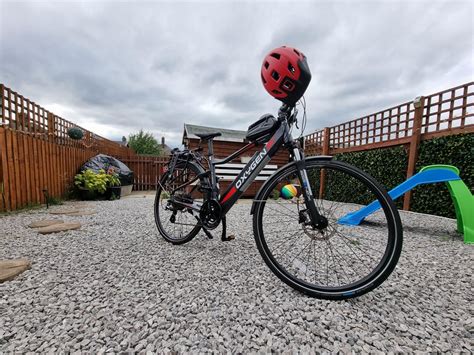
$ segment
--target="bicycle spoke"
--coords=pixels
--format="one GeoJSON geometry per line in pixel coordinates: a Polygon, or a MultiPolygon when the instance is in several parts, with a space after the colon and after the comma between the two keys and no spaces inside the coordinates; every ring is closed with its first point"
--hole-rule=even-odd
{"type": "MultiPolygon", "coordinates": [[[[277,208],[269,207],[271,209],[274,211],[275,211],[282,214],[283,215],[293,218],[296,218],[294,217],[298,218],[298,216],[296,213],[295,216],[290,215],[287,213],[285,213],[276,209],[277,208]]],[[[267,204],[266,207],[268,207],[267,204]]]]}
{"type": "Polygon", "coordinates": [[[314,258],[313,260],[315,272],[314,278],[314,282],[317,283],[317,279],[316,278],[318,271],[316,260],[317,260],[316,253],[316,243],[313,243],[313,254],[314,258]]]}
{"type": "MultiPolygon", "coordinates": [[[[312,249],[310,247],[308,250],[308,260],[307,258],[308,264],[305,265],[307,265],[309,265],[309,262],[312,249]]],[[[305,274],[305,278],[307,277],[307,273],[309,268],[308,266],[306,268],[305,274]]],[[[314,241],[311,241],[311,245],[315,244],[314,243],[314,241]]]]}
{"type": "Polygon", "coordinates": [[[366,264],[360,257],[357,253],[355,253],[350,245],[350,242],[345,241],[343,237],[343,241],[344,241],[346,246],[349,247],[349,248],[353,254],[357,257],[364,266],[370,271],[370,267],[366,265],[366,264]]]}
{"type": "MultiPolygon", "coordinates": [[[[272,250],[276,251],[278,248],[279,250],[279,247],[283,245],[291,239],[289,237],[288,239],[284,239],[282,243],[278,245],[279,246],[275,249],[272,250]]],[[[292,237],[300,231],[295,231],[297,232],[295,232],[290,236],[292,237]]],[[[297,240],[296,238],[290,247],[294,245],[297,241],[297,240]]],[[[287,248],[286,250],[288,250],[287,248]]]]}
{"type": "MultiPolygon", "coordinates": [[[[344,235],[339,232],[340,231],[335,230],[336,234],[337,234],[342,238],[350,242],[352,241],[344,235]]],[[[372,248],[368,246],[365,247],[369,250],[373,250],[379,253],[381,253],[383,252],[377,249],[373,248],[372,248]]],[[[358,247],[361,244],[354,244],[357,248],[362,250],[362,248],[358,247]]],[[[347,235],[351,236],[350,234],[347,235]]],[[[355,238],[357,238],[356,236],[355,238]]]]}
{"type": "MultiPolygon", "coordinates": [[[[334,255],[332,249],[332,247],[330,241],[326,240],[326,244],[328,245],[328,248],[330,252],[331,258],[332,256],[333,261],[335,261],[334,255]]],[[[336,272],[336,278],[338,282],[339,287],[341,284],[337,270],[337,268],[335,268],[336,272]]]]}
{"type": "MultiPolygon", "coordinates": [[[[292,210],[285,206],[284,205],[286,204],[276,202],[276,204],[282,207],[292,213],[294,213],[296,212],[292,210]]],[[[289,204],[291,203],[285,203],[288,205],[294,205],[293,203],[289,204]]]]}
{"type": "MultiPolygon", "coordinates": [[[[327,242],[332,255],[335,261],[336,259],[336,253],[340,253],[336,249],[332,247],[332,244],[330,240],[329,240],[325,242],[327,242]]],[[[346,275],[346,277],[350,284],[350,279],[348,276],[346,270],[345,272],[345,267],[342,267],[342,265],[339,261],[339,264],[346,275]]],[[[337,260],[345,260],[343,258],[337,257],[337,260]]],[[[337,270],[336,273],[337,275],[337,270]]],[[[341,283],[340,284],[341,286],[341,283]]]]}

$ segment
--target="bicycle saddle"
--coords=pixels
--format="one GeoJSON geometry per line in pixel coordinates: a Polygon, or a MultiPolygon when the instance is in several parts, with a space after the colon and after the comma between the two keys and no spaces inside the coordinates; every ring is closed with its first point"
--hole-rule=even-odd
{"type": "Polygon", "coordinates": [[[212,133],[206,133],[208,134],[200,133],[196,134],[196,136],[197,136],[203,140],[208,140],[222,135],[223,134],[219,132],[216,132],[212,133]]]}

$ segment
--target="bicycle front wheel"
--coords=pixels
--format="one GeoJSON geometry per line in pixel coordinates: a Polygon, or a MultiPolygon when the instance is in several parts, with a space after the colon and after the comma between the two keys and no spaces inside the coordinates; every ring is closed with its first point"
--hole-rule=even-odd
{"type": "Polygon", "coordinates": [[[328,227],[322,230],[314,229],[309,224],[309,215],[302,196],[298,195],[289,200],[279,197],[281,188],[287,184],[300,185],[295,165],[291,165],[277,173],[266,182],[256,198],[253,220],[254,236],[259,250],[265,262],[280,279],[292,287],[311,296],[326,299],[345,299],[359,296],[377,287],[390,275],[397,263],[402,247],[402,227],[398,212],[391,199],[383,188],[369,175],[354,167],[342,162],[310,158],[305,161],[317,209],[328,221],[328,227]],[[342,224],[342,218],[376,200],[382,207],[358,225],[342,224]]]}

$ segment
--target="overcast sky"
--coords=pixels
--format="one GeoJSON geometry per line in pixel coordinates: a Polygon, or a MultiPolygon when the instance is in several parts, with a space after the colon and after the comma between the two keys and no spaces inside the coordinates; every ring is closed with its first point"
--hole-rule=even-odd
{"type": "Polygon", "coordinates": [[[158,140],[163,134],[171,147],[180,144],[184,123],[244,130],[263,113],[276,111],[280,104],[268,95],[261,84],[259,71],[264,55],[274,47],[288,45],[296,47],[306,54],[313,77],[306,94],[308,117],[307,132],[362,116],[414,98],[474,80],[474,1],[388,1],[236,2],[137,2],[86,1],[80,2],[8,2],[0,0],[0,82],[65,118],[108,138],[119,139],[142,128],[153,133],[158,140]]]}

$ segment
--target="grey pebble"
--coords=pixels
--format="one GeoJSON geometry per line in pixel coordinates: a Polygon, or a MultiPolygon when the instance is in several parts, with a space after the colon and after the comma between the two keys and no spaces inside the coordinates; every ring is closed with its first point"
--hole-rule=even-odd
{"type": "MultiPolygon", "coordinates": [[[[0,258],[27,257],[33,261],[33,267],[13,281],[0,284],[0,353],[9,352],[35,353],[44,352],[76,353],[91,352],[107,353],[136,352],[142,354],[175,352],[196,353],[315,353],[381,353],[472,352],[474,325],[471,302],[472,274],[474,267],[474,247],[463,244],[459,238],[445,238],[455,234],[456,221],[439,217],[401,212],[405,233],[403,252],[396,270],[381,287],[355,300],[333,302],[310,298],[291,289],[274,276],[261,258],[254,241],[249,203],[237,204],[228,216],[228,233],[236,235],[236,240],[223,244],[217,237],[210,241],[201,233],[190,243],[178,246],[168,244],[159,236],[154,223],[152,198],[128,198],[115,201],[90,202],[99,213],[95,215],[64,218],[84,224],[81,230],[41,237],[26,226],[33,221],[46,218],[48,214],[45,208],[1,216],[0,258]]],[[[219,236],[220,228],[214,234],[219,236]]]]}

